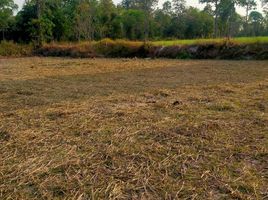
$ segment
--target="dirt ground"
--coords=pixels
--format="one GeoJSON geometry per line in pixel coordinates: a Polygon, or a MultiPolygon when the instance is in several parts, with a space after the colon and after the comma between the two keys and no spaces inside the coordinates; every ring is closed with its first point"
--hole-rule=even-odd
{"type": "Polygon", "coordinates": [[[0,59],[0,199],[175,199],[268,199],[268,61],[196,61],[129,59],[78,59],[44,58],[26,58],[0,59]]]}

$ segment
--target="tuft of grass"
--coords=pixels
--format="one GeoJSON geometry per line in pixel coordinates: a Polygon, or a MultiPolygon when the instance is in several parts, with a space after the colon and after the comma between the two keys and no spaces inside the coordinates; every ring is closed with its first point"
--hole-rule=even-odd
{"type": "Polygon", "coordinates": [[[222,112],[230,111],[234,111],[235,108],[234,107],[231,103],[227,102],[218,102],[216,103],[211,104],[213,105],[208,105],[208,109],[210,110],[222,112]]]}

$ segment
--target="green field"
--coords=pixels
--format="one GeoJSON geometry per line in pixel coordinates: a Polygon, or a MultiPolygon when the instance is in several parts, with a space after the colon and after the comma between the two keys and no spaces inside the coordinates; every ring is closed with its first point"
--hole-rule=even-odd
{"type": "MultiPolygon", "coordinates": [[[[226,38],[219,38],[215,39],[196,39],[178,40],[160,41],[153,41],[152,43],[155,45],[171,46],[174,45],[192,45],[197,44],[216,43],[220,43],[228,41],[228,39],[226,38]]],[[[238,38],[232,38],[231,37],[230,42],[241,44],[247,44],[264,43],[268,43],[268,37],[240,37],[238,38]]]]}

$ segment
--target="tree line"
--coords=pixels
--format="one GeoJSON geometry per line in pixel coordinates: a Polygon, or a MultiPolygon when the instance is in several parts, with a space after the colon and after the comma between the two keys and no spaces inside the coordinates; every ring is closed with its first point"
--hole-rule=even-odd
{"type": "Polygon", "coordinates": [[[121,4],[115,5],[112,0],[26,0],[21,10],[14,15],[18,7],[13,0],[0,0],[0,28],[2,35],[1,39],[17,41],[18,42],[26,42],[39,41],[37,42],[64,41],[97,40],[104,38],[137,40],[158,39],[182,39],[220,37],[247,36],[259,36],[268,35],[268,13],[267,8],[268,0],[263,0],[261,3],[254,0],[200,0],[205,6],[203,10],[192,7],[186,7],[186,0],[167,0],[162,6],[158,6],[158,0],[122,0],[121,4]],[[246,12],[245,16],[239,15],[235,9],[239,6],[245,8],[246,12]],[[263,4],[264,14],[255,10],[258,2],[263,4]]]}

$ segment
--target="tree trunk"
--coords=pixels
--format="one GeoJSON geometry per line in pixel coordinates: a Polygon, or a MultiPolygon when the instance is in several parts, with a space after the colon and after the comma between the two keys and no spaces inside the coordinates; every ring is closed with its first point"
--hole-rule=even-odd
{"type": "Polygon", "coordinates": [[[145,44],[148,39],[149,32],[148,34],[149,30],[149,17],[146,13],[146,19],[144,25],[144,42],[145,44]]]}
{"type": "Polygon", "coordinates": [[[41,5],[42,1],[41,3],[42,0],[36,0],[37,14],[38,24],[38,28],[37,43],[37,48],[38,48],[42,47],[43,41],[42,35],[41,18],[41,5]]]}
{"type": "Polygon", "coordinates": [[[2,29],[2,36],[3,42],[5,39],[5,31],[6,30],[2,29]]]}
{"type": "Polygon", "coordinates": [[[249,8],[249,6],[247,3],[246,10],[246,28],[245,26],[246,36],[248,36],[249,35],[248,24],[249,8]]]}
{"type": "Polygon", "coordinates": [[[218,1],[216,1],[215,4],[215,11],[214,26],[214,38],[217,38],[218,36],[218,1]]]}

